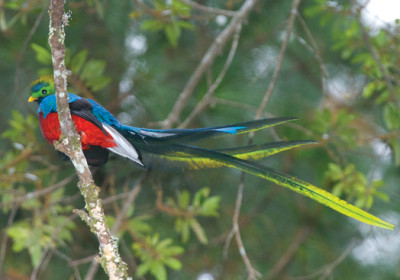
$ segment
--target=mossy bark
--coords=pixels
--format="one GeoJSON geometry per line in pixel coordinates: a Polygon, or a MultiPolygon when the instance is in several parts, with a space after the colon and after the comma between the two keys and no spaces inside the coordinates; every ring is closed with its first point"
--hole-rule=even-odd
{"type": "Polygon", "coordinates": [[[106,219],[99,194],[99,189],[95,184],[82,150],[79,136],[76,131],[70,112],[68,103],[67,84],[67,80],[68,72],[65,65],[65,35],[64,28],[67,26],[70,15],[64,13],[64,0],[51,0],[49,10],[50,19],[49,34],[49,42],[52,53],[54,76],[54,83],[56,91],[57,107],[61,130],[61,136],[59,140],[54,142],[55,148],[69,156],[76,170],[79,180],[78,185],[86,203],[85,207],[87,211],[79,211],[80,216],[89,226],[92,232],[95,233],[99,241],[100,256],[97,260],[111,279],[127,279],[127,267],[125,262],[121,258],[118,251],[117,239],[111,235],[110,231],[106,223],[106,219]]]}

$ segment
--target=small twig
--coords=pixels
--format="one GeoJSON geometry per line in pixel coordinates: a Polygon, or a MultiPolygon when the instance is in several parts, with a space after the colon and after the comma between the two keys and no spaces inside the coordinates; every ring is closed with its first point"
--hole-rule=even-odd
{"type": "Polygon", "coordinates": [[[211,7],[202,5],[190,0],[179,0],[182,2],[196,9],[207,13],[211,13],[215,14],[224,15],[230,17],[231,17],[235,16],[236,12],[222,9],[216,8],[211,7]]]}
{"type": "Polygon", "coordinates": [[[290,245],[279,261],[277,262],[269,272],[266,278],[267,279],[277,279],[277,277],[282,270],[286,267],[293,258],[297,250],[301,244],[305,241],[309,234],[311,230],[309,226],[306,225],[298,230],[295,235],[291,241],[290,245]]]}
{"type": "Polygon", "coordinates": [[[242,173],[238,190],[235,206],[235,208],[232,220],[233,221],[233,225],[232,229],[228,235],[225,242],[223,253],[224,258],[226,259],[229,246],[231,241],[234,236],[239,249],[239,252],[245,264],[246,268],[248,272],[248,279],[254,280],[262,276],[258,271],[254,269],[248,257],[240,234],[239,219],[241,206],[243,198],[244,182],[245,177],[245,173],[242,173]]]}
{"type": "Polygon", "coordinates": [[[318,279],[320,280],[328,278],[336,267],[343,262],[345,258],[349,255],[355,246],[356,244],[354,240],[339,257],[331,263],[327,265],[325,265],[320,269],[308,275],[302,276],[292,277],[289,279],[294,280],[301,280],[316,279],[317,276],[321,276],[318,279]]]}
{"type": "Polygon", "coordinates": [[[93,254],[95,255],[88,256],[84,258],[76,260],[72,260],[69,262],[69,266],[78,266],[82,264],[85,264],[92,261],[97,255],[98,254],[93,254]]]}
{"type": "Polygon", "coordinates": [[[126,217],[129,210],[134,204],[134,202],[139,194],[142,188],[142,185],[148,174],[148,172],[145,172],[138,181],[129,193],[127,194],[126,199],[123,204],[122,209],[115,220],[114,224],[111,230],[111,234],[116,234],[120,228],[123,222],[127,217],[126,217]]]}
{"type": "Polygon", "coordinates": [[[240,9],[237,11],[229,24],[219,35],[214,41],[205,54],[176,101],[171,111],[166,119],[160,123],[163,128],[169,128],[178,121],[183,109],[184,109],[196,86],[200,80],[204,73],[211,65],[223,47],[224,47],[228,40],[235,31],[238,25],[241,25],[246,18],[251,9],[254,7],[258,0],[246,0],[240,9]]]}
{"type": "Polygon", "coordinates": [[[75,279],[77,280],[81,280],[81,276],[80,275],[79,270],[76,263],[69,257],[63,253],[58,250],[54,250],[54,254],[60,258],[66,261],[71,268],[72,266],[73,272],[74,270],[75,279]]]}
{"type": "Polygon", "coordinates": [[[236,52],[239,41],[240,33],[242,25],[240,23],[236,29],[233,39],[232,45],[226,61],[224,66],[214,83],[210,86],[207,92],[191,113],[186,119],[178,128],[185,128],[200,112],[204,110],[209,103],[215,91],[219,85],[222,81],[226,73],[230,66],[236,52]]]}
{"type": "Polygon", "coordinates": [[[167,205],[162,202],[163,198],[163,191],[160,187],[157,191],[157,195],[156,204],[157,209],[161,211],[166,213],[171,216],[187,218],[191,218],[194,216],[194,212],[189,210],[180,210],[167,205]]]}
{"type": "Polygon", "coordinates": [[[41,264],[44,260],[49,252],[50,248],[48,247],[46,247],[42,252],[41,258],[38,265],[35,267],[34,268],[31,274],[30,279],[30,280],[34,280],[38,279],[39,269],[40,271],[41,264]]]}
{"type": "Polygon", "coordinates": [[[235,209],[233,217],[233,229],[237,245],[238,245],[239,251],[240,254],[243,260],[248,271],[248,279],[250,280],[254,280],[261,276],[261,275],[258,271],[254,269],[246,253],[244,245],[240,234],[239,219],[241,206],[243,198],[244,185],[245,173],[242,173],[240,183],[238,188],[238,192],[236,200],[235,209]]]}
{"type": "Polygon", "coordinates": [[[43,274],[46,270],[46,269],[50,262],[53,256],[56,249],[53,247],[48,247],[43,251],[47,251],[43,258],[42,258],[39,269],[38,268],[37,278],[39,279],[43,279],[43,274]]]}
{"type": "Polygon", "coordinates": [[[11,205],[9,204],[14,204],[19,205],[25,201],[29,199],[39,198],[37,197],[43,196],[56,190],[63,187],[72,181],[72,179],[77,175],[73,174],[60,181],[53,185],[39,190],[27,193],[25,195],[16,197],[12,202],[6,203],[0,203],[0,208],[3,207],[7,207],[11,205]]]}
{"type": "Polygon", "coordinates": [[[325,97],[327,95],[326,88],[326,80],[329,79],[329,73],[322,58],[322,56],[318,46],[311,32],[303,18],[299,15],[298,14],[297,18],[302,26],[312,46],[311,50],[319,64],[319,65],[321,72],[321,82],[322,92],[325,97]]]}
{"type": "Polygon", "coordinates": [[[260,106],[256,114],[255,119],[260,119],[265,108],[268,100],[272,93],[275,87],[275,85],[279,76],[284,56],[288,43],[290,39],[295,19],[298,13],[298,7],[301,1],[302,0],[293,0],[290,15],[286,29],[285,37],[282,43],[281,48],[279,55],[277,64],[273,74],[272,79],[266,92],[263,98],[260,106]]]}
{"type": "Polygon", "coordinates": [[[254,106],[247,104],[230,100],[225,99],[216,97],[215,96],[213,100],[216,103],[229,106],[230,107],[234,107],[249,111],[250,112],[254,112],[257,108],[254,106]]]}
{"type": "MultiPolygon", "coordinates": [[[[56,244],[58,239],[59,239],[58,236],[69,222],[73,220],[77,217],[77,214],[73,214],[68,217],[62,224],[59,224],[55,231],[52,234],[50,238],[53,242],[48,242],[48,245],[43,250],[39,264],[34,268],[34,270],[31,275],[31,279],[42,279],[42,275],[45,271],[53,256],[57,251],[56,246],[50,245],[52,244],[56,244]]],[[[76,268],[74,268],[75,274],[76,272],[76,268]]],[[[80,276],[76,279],[80,279],[80,276]]]]}
{"type": "MultiPolygon", "coordinates": [[[[26,37],[24,41],[24,43],[18,56],[16,62],[16,68],[14,76],[14,91],[16,94],[19,93],[19,87],[20,83],[19,78],[21,69],[21,65],[23,57],[26,51],[28,44],[37,30],[45,14],[46,9],[46,5],[44,4],[42,9],[40,13],[37,17],[29,33],[26,37]]],[[[26,102],[21,103],[25,105],[26,102]]]]}
{"type": "Polygon", "coordinates": [[[13,160],[6,164],[1,167],[0,168],[0,172],[10,167],[12,167],[19,163],[20,162],[26,160],[26,158],[27,158],[32,155],[33,151],[32,148],[27,148],[23,150],[21,154],[14,158],[13,160]]]}
{"type": "MultiPolygon", "coordinates": [[[[245,264],[249,274],[247,279],[256,279],[260,274],[253,268],[249,259],[245,251],[244,245],[240,235],[239,222],[238,223],[239,218],[241,205],[243,196],[244,184],[245,173],[243,171],[238,189],[233,219],[233,227],[232,231],[228,236],[227,241],[224,248],[225,253],[229,244],[230,239],[234,232],[239,249],[239,251],[245,264]]],[[[255,117],[255,119],[259,119],[262,115],[267,102],[269,98],[272,93],[279,75],[280,71],[287,45],[289,41],[291,34],[293,26],[297,13],[299,4],[301,0],[294,0],[292,4],[291,13],[287,26],[286,31],[286,36],[282,44],[281,49],[278,60],[278,63],[276,67],[271,81],[268,89],[264,96],[264,97],[255,117]]],[[[251,142],[254,134],[250,134],[249,139],[249,145],[251,142]]]]}

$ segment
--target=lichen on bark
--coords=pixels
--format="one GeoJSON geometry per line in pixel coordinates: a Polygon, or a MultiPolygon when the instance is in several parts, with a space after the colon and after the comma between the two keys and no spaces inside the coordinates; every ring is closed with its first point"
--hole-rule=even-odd
{"type": "Polygon", "coordinates": [[[106,219],[99,194],[99,189],[94,183],[93,178],[82,150],[79,136],[77,133],[70,114],[67,90],[67,80],[68,72],[65,65],[65,47],[64,43],[65,37],[64,27],[68,25],[69,15],[64,13],[64,0],[51,0],[49,10],[50,21],[49,32],[49,42],[52,53],[53,68],[56,93],[57,108],[61,131],[61,136],[59,140],[54,142],[55,148],[64,153],[70,158],[76,170],[79,180],[78,186],[84,198],[87,212],[80,210],[79,215],[89,226],[92,232],[96,234],[100,244],[99,248],[100,252],[99,262],[108,275],[110,279],[128,279],[126,263],[122,260],[119,254],[118,249],[117,239],[112,236],[106,223],[106,219]]]}

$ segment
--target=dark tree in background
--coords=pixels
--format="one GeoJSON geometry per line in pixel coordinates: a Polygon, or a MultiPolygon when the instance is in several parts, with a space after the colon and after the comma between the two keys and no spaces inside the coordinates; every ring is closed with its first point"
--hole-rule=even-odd
{"type": "MultiPolygon", "coordinates": [[[[93,1],[67,1],[65,8],[73,13],[66,31],[66,66],[71,72],[68,82],[70,92],[97,100],[127,125],[157,128],[214,126],[273,116],[299,117],[296,122],[257,133],[253,140],[259,142],[300,139],[314,139],[320,144],[276,155],[263,163],[312,183],[394,224],[399,225],[400,139],[400,66],[399,21],[375,27],[365,18],[367,1],[193,1],[189,0],[153,1],[93,1]]],[[[225,168],[198,171],[182,170],[172,167],[144,173],[125,159],[114,157],[104,168],[92,170],[95,182],[100,187],[105,211],[112,234],[119,238],[119,250],[132,276],[145,279],[394,279],[400,275],[398,229],[388,231],[361,224],[297,194],[262,180],[225,168]]],[[[27,103],[30,82],[43,75],[52,75],[52,63],[48,37],[48,1],[0,0],[0,112],[1,116],[0,185],[0,279],[107,279],[95,259],[98,253],[98,242],[73,209],[83,209],[84,202],[76,186],[78,179],[71,163],[61,161],[56,152],[41,136],[34,105],[27,103]]],[[[244,145],[250,140],[246,137],[238,136],[204,144],[222,147],[244,145]]]]}

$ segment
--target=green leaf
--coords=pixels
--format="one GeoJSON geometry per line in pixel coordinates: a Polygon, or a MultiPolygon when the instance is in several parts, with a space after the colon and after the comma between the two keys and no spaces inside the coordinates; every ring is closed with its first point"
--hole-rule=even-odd
{"type": "Polygon", "coordinates": [[[170,256],[175,256],[183,253],[184,251],[184,249],[182,247],[178,246],[170,246],[169,248],[168,246],[167,255],[170,256]]]}
{"type": "Polygon", "coordinates": [[[388,102],[390,103],[385,104],[383,108],[383,118],[385,122],[385,124],[389,130],[393,130],[398,129],[400,128],[400,111],[393,102],[388,102]]]}
{"type": "Polygon", "coordinates": [[[51,76],[53,73],[52,68],[48,67],[49,68],[41,68],[37,70],[37,72],[38,76],[51,76]]]}
{"type": "Polygon", "coordinates": [[[152,267],[151,272],[155,277],[158,280],[166,280],[167,278],[167,274],[164,264],[160,262],[155,262],[152,267]]]}
{"type": "Polygon", "coordinates": [[[176,246],[171,245],[172,243],[172,239],[168,238],[160,241],[159,234],[157,233],[152,236],[146,236],[141,242],[133,243],[132,247],[136,255],[141,259],[142,263],[137,270],[137,275],[141,276],[149,272],[157,279],[166,279],[167,275],[165,265],[167,265],[174,269],[180,269],[181,265],[179,261],[174,260],[173,256],[183,253],[183,248],[176,246]]]}
{"type": "Polygon", "coordinates": [[[141,264],[140,264],[137,269],[136,272],[137,276],[139,276],[139,277],[144,275],[148,272],[150,271],[151,267],[151,263],[149,262],[145,262],[141,264]]]}
{"type": "Polygon", "coordinates": [[[368,83],[364,88],[363,92],[363,96],[366,98],[370,98],[372,96],[376,89],[376,84],[372,82],[370,83],[368,83]]]}
{"type": "Polygon", "coordinates": [[[51,52],[47,49],[37,44],[33,43],[31,43],[31,47],[34,51],[36,53],[36,57],[37,61],[45,65],[52,65],[52,59],[51,52]]]}
{"type": "Polygon", "coordinates": [[[111,78],[103,76],[99,76],[97,77],[91,77],[86,83],[86,85],[94,91],[97,91],[105,87],[106,86],[111,82],[111,78]]]}
{"type": "Polygon", "coordinates": [[[183,190],[179,195],[178,200],[179,198],[179,207],[182,209],[186,209],[189,205],[190,199],[190,195],[188,191],[187,190],[183,190]]]}
{"type": "Polygon", "coordinates": [[[166,239],[165,239],[158,243],[156,247],[154,248],[158,251],[159,251],[166,248],[167,247],[172,243],[172,239],[168,238],[166,239]]]}
{"type": "Polygon", "coordinates": [[[42,250],[43,250],[42,246],[38,243],[34,243],[33,245],[32,243],[30,247],[29,245],[29,251],[31,258],[33,266],[36,267],[40,264],[40,262],[42,255],[42,250]]]}
{"type": "Polygon", "coordinates": [[[386,202],[390,201],[390,200],[389,196],[385,193],[380,192],[376,192],[375,195],[376,197],[386,202]]]}
{"type": "Polygon", "coordinates": [[[172,14],[177,16],[184,17],[189,17],[190,15],[191,10],[191,6],[183,2],[174,0],[173,2],[172,0],[172,14]]]}
{"type": "Polygon", "coordinates": [[[184,21],[178,21],[178,25],[183,28],[186,29],[193,30],[195,27],[192,23],[184,21]]]}
{"type": "Polygon", "coordinates": [[[79,74],[80,71],[87,58],[88,52],[85,48],[84,50],[82,50],[72,58],[71,65],[71,71],[76,74],[79,74]]]}
{"type": "Polygon", "coordinates": [[[31,233],[31,229],[29,223],[25,221],[21,221],[23,222],[14,223],[11,227],[8,228],[7,233],[9,237],[13,239],[13,245],[12,247],[15,252],[19,252],[26,248],[27,246],[27,241],[31,233]]]}
{"type": "Polygon", "coordinates": [[[193,200],[193,207],[196,209],[200,207],[204,199],[208,197],[210,193],[210,188],[206,187],[204,187],[195,193],[193,200]]]}
{"type": "Polygon", "coordinates": [[[381,29],[374,39],[374,40],[378,46],[379,47],[383,47],[385,45],[386,41],[386,32],[382,29],[381,29]]]}
{"type": "Polygon", "coordinates": [[[182,263],[178,260],[174,258],[170,257],[171,258],[166,258],[164,261],[165,265],[166,265],[172,269],[176,270],[180,270],[182,267],[182,263]]]}
{"type": "Polygon", "coordinates": [[[214,196],[205,200],[201,207],[201,208],[198,213],[199,214],[205,216],[212,216],[216,217],[219,215],[218,210],[219,206],[220,198],[219,196],[214,196]]]}
{"type": "Polygon", "coordinates": [[[89,60],[85,65],[82,71],[81,78],[81,79],[85,81],[93,79],[95,77],[97,77],[104,73],[104,70],[106,65],[105,61],[99,60],[89,60]]]}
{"type": "Polygon", "coordinates": [[[181,29],[178,23],[174,20],[169,24],[164,27],[165,35],[166,33],[167,38],[172,46],[175,47],[177,46],[179,37],[180,37],[181,31],[181,29]]]}
{"type": "Polygon", "coordinates": [[[161,30],[164,28],[164,24],[166,24],[162,22],[157,20],[144,20],[141,25],[141,29],[144,31],[148,30],[154,32],[161,30]]]}
{"type": "Polygon", "coordinates": [[[192,218],[191,220],[190,218],[190,223],[191,227],[199,241],[203,244],[207,244],[208,242],[208,240],[204,230],[201,226],[199,222],[196,219],[192,218]]]}
{"type": "Polygon", "coordinates": [[[189,239],[190,235],[190,227],[189,220],[187,219],[178,218],[177,220],[176,218],[175,227],[176,231],[181,235],[182,241],[182,242],[186,243],[189,239]]]}
{"type": "Polygon", "coordinates": [[[22,8],[22,6],[23,2],[18,2],[20,3],[16,2],[8,1],[3,4],[5,8],[16,10],[18,10],[22,8]]]}
{"type": "Polygon", "coordinates": [[[336,164],[332,163],[329,163],[328,166],[328,170],[325,174],[325,176],[332,180],[336,181],[337,180],[341,180],[343,176],[342,174],[342,170],[340,166],[336,164]]]}
{"type": "Polygon", "coordinates": [[[145,216],[141,216],[131,219],[129,222],[129,226],[132,230],[138,234],[141,234],[149,232],[152,230],[151,226],[145,222],[146,220],[150,219],[150,216],[148,215],[143,215],[145,216]]]}

